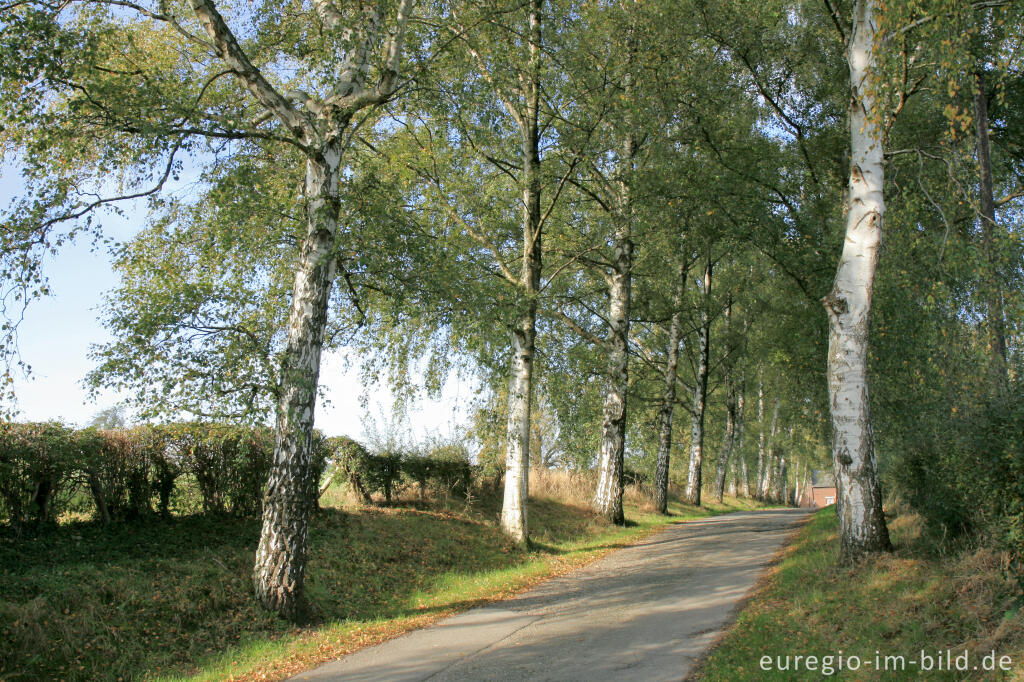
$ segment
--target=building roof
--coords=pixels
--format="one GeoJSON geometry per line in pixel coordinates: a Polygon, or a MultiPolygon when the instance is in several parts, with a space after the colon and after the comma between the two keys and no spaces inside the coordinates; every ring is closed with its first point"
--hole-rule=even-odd
{"type": "Polygon", "coordinates": [[[836,487],[835,478],[833,472],[825,470],[814,470],[812,473],[812,487],[823,487],[832,488],[836,487]]]}

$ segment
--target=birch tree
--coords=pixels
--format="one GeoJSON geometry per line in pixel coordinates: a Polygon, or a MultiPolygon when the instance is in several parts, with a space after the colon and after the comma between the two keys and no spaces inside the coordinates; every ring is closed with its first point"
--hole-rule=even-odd
{"type": "MultiPolygon", "coordinates": [[[[298,153],[302,178],[299,196],[305,225],[298,247],[277,388],[274,456],[264,498],[263,525],[253,574],[257,599],[268,608],[292,619],[302,615],[308,521],[317,482],[311,480],[313,420],[330,293],[339,269],[339,199],[351,134],[365,112],[387,102],[400,87],[399,72],[413,0],[355,8],[340,8],[325,0],[298,14],[285,32],[265,9],[227,8],[226,14],[210,0],[189,0],[186,4],[68,3],[55,7],[26,5],[13,11],[32,14],[67,46],[33,67],[20,82],[43,94],[19,112],[23,126],[16,141],[25,162],[33,211],[19,215],[24,230],[42,235],[57,225],[81,219],[116,202],[157,195],[178,171],[186,153],[199,165],[211,160],[196,142],[267,140],[298,153]],[[114,170],[131,189],[120,194],[109,192],[102,179],[114,170]],[[64,149],[63,155],[38,154],[57,140],[64,149]]],[[[27,35],[24,54],[53,49],[38,35],[27,35]]],[[[4,78],[6,101],[17,95],[18,82],[4,78]]]]}
{"type": "Polygon", "coordinates": [[[688,262],[682,260],[676,274],[676,282],[672,299],[672,313],[669,325],[662,403],[659,413],[659,430],[658,445],[654,483],[654,505],[657,513],[667,514],[670,457],[673,426],[673,415],[676,398],[677,372],[683,320],[683,305],[688,268],[688,262]]]}
{"type": "Polygon", "coordinates": [[[519,127],[522,151],[522,260],[518,282],[525,305],[512,333],[512,355],[510,372],[505,483],[501,520],[502,531],[521,545],[528,542],[526,507],[528,492],[530,455],[531,414],[538,297],[540,289],[542,264],[542,232],[543,220],[541,212],[540,154],[541,44],[541,0],[530,0],[526,31],[528,56],[520,87],[522,106],[517,110],[510,104],[505,104],[519,127]]]}
{"type": "MultiPolygon", "coordinates": [[[[439,214],[423,220],[423,228],[453,252],[450,274],[458,281],[458,292],[448,293],[435,286],[433,304],[442,310],[453,293],[459,301],[460,316],[421,314],[402,333],[424,336],[446,327],[460,353],[485,348],[493,357],[495,348],[509,348],[509,362],[500,368],[481,352],[473,358],[504,405],[504,495],[500,524],[504,533],[520,546],[528,543],[527,506],[533,412],[535,403],[537,324],[544,283],[545,230],[561,219],[560,210],[569,176],[574,170],[579,156],[567,151],[560,126],[574,127],[561,110],[566,80],[550,67],[562,50],[557,23],[547,28],[546,21],[574,11],[571,3],[531,0],[527,3],[491,2],[474,5],[451,3],[450,19],[436,28],[456,46],[439,59],[429,85],[410,103],[416,110],[404,127],[415,151],[391,158],[392,166],[409,166],[418,176],[415,202],[424,214],[439,214]]],[[[569,271],[564,262],[551,267],[552,278],[569,271]]],[[[586,138],[586,126],[572,130],[586,138]]]]}
{"type": "Polygon", "coordinates": [[[739,483],[737,487],[739,494],[746,498],[750,498],[750,481],[747,458],[743,448],[745,431],[745,382],[741,377],[737,405],[737,419],[735,449],[738,462],[736,466],[739,483]]]}
{"type": "Polygon", "coordinates": [[[705,414],[706,410],[710,356],[711,313],[710,309],[712,278],[714,264],[709,253],[702,278],[702,295],[700,309],[700,323],[698,331],[698,342],[696,376],[692,399],[693,405],[691,416],[691,434],[689,454],[689,464],[687,484],[685,491],[685,499],[689,504],[700,505],[701,501],[705,414]]]}
{"type": "Polygon", "coordinates": [[[852,30],[847,48],[850,78],[849,128],[851,153],[844,243],[832,289],[823,300],[829,319],[828,381],[833,430],[833,464],[837,477],[837,507],[840,518],[841,561],[854,561],[870,553],[890,549],[890,542],[884,516],[871,428],[868,381],[869,314],[885,211],[883,188],[884,165],[882,140],[883,135],[875,105],[875,94],[878,88],[873,71],[878,42],[874,0],[855,0],[853,11],[852,30]]]}
{"type": "MultiPolygon", "coordinates": [[[[715,498],[720,504],[723,500],[730,458],[735,449],[739,429],[738,420],[739,414],[737,392],[732,373],[733,357],[727,357],[723,366],[725,390],[726,425],[716,464],[715,489],[715,498]]],[[[725,307],[723,336],[726,340],[726,344],[731,343],[730,334],[730,328],[733,303],[730,295],[725,307]]]]}

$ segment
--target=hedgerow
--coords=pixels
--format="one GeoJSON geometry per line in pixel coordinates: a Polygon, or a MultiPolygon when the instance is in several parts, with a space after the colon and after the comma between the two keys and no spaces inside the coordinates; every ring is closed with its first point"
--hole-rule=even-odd
{"type": "MultiPolygon", "coordinates": [[[[104,522],[143,518],[157,513],[168,516],[174,506],[178,512],[228,513],[240,516],[259,516],[262,508],[263,490],[272,461],[274,446],[273,432],[266,427],[245,428],[220,424],[191,422],[106,430],[91,428],[75,430],[57,422],[0,424],[0,521],[19,529],[26,523],[51,523],[68,510],[83,511],[104,522]],[[198,493],[189,497],[187,487],[198,493]]],[[[314,443],[313,479],[310,483],[310,496],[313,501],[330,452],[326,439],[317,433],[314,443]]]]}
{"type": "Polygon", "coordinates": [[[457,446],[442,446],[426,454],[410,452],[390,452],[372,453],[356,441],[346,437],[328,438],[332,460],[338,472],[343,474],[353,492],[357,494],[368,504],[374,504],[373,494],[382,495],[385,503],[390,504],[395,494],[410,484],[417,484],[421,498],[425,497],[429,488],[441,493],[464,494],[473,484],[474,472],[466,452],[457,446]]]}

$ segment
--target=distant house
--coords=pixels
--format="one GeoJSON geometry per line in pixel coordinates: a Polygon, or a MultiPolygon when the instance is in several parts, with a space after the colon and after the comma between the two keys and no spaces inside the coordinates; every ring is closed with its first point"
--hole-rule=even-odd
{"type": "Polygon", "coordinates": [[[828,471],[820,470],[812,471],[811,479],[801,499],[800,506],[807,508],[819,508],[835,504],[837,496],[837,491],[834,474],[828,471]]]}

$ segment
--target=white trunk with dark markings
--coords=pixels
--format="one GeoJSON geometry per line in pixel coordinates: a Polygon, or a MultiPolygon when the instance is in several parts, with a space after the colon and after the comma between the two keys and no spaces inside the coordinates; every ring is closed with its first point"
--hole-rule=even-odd
{"type": "Polygon", "coordinates": [[[703,295],[704,299],[701,312],[701,326],[699,330],[699,341],[697,374],[694,390],[688,477],[685,498],[688,503],[699,506],[701,502],[703,446],[709,363],[710,321],[709,309],[713,264],[709,257],[703,279],[703,295]]]}
{"type": "MultiPolygon", "coordinates": [[[[775,453],[774,454],[776,463],[771,492],[771,499],[777,503],[783,503],[785,497],[788,485],[788,465],[785,453],[775,453]]],[[[772,449],[777,450],[777,446],[772,449]]]]}
{"type": "MultiPolygon", "coordinates": [[[[720,503],[723,501],[730,457],[735,446],[737,402],[735,387],[732,379],[731,362],[727,362],[725,369],[726,401],[726,427],[716,466],[715,491],[716,501],[720,503]]],[[[731,295],[725,311],[724,326],[724,334],[727,339],[732,315],[731,295]]]]}
{"type": "Polygon", "coordinates": [[[522,203],[523,259],[519,284],[526,308],[513,332],[511,370],[509,390],[505,484],[500,526],[507,536],[520,545],[528,544],[527,502],[530,459],[531,414],[537,314],[542,262],[539,107],[540,0],[532,0],[529,20],[530,36],[531,79],[525,80],[523,86],[526,103],[525,116],[520,117],[520,128],[522,155],[522,203]]]}
{"type": "MultiPolygon", "coordinates": [[[[300,245],[280,371],[275,429],[275,449],[264,494],[261,536],[255,557],[254,588],[261,605],[287,618],[296,619],[305,615],[304,593],[309,519],[316,502],[319,482],[313,479],[313,456],[314,414],[330,294],[336,275],[343,141],[352,116],[358,111],[386,102],[395,92],[406,27],[416,0],[399,0],[392,29],[386,33],[379,16],[371,11],[362,27],[347,29],[346,34],[357,37],[360,48],[342,59],[344,65],[331,93],[322,101],[298,90],[280,94],[251,62],[211,0],[189,0],[192,7],[218,55],[270,116],[275,116],[302,147],[306,157],[304,191],[307,231],[300,245]],[[370,46],[381,45],[384,59],[378,83],[370,89],[363,85],[371,63],[370,46]]],[[[317,9],[326,28],[337,28],[342,18],[330,0],[317,0],[317,9]]]]}
{"type": "Polygon", "coordinates": [[[854,561],[874,552],[888,550],[890,543],[882,508],[882,496],[877,474],[870,417],[867,372],[870,307],[884,216],[882,130],[874,110],[873,79],[875,35],[875,0],[856,0],[854,4],[853,29],[848,50],[851,89],[850,110],[851,155],[845,240],[832,290],[823,300],[829,319],[828,383],[833,430],[832,455],[838,490],[837,502],[840,521],[840,559],[845,562],[854,561]]]}
{"type": "Polygon", "coordinates": [[[288,618],[298,618],[304,606],[302,598],[306,564],[308,524],[318,482],[313,480],[312,453],[313,424],[324,332],[327,321],[328,302],[336,271],[335,246],[339,208],[340,150],[336,142],[326,146],[318,158],[310,158],[306,165],[305,194],[307,202],[307,232],[301,247],[300,261],[296,274],[279,385],[279,400],[276,419],[274,456],[264,494],[262,531],[256,557],[254,580],[258,599],[268,608],[288,618]]]}
{"type": "Polygon", "coordinates": [[[745,432],[745,381],[741,377],[737,405],[737,418],[735,450],[739,463],[739,471],[740,475],[739,486],[739,491],[742,496],[746,497],[750,496],[749,474],[748,469],[747,458],[743,450],[743,444],[745,432]]]}
{"type": "Polygon", "coordinates": [[[765,467],[765,450],[766,440],[764,416],[764,394],[763,379],[759,378],[758,385],[758,416],[759,430],[757,467],[755,483],[754,496],[757,499],[762,499],[762,490],[764,485],[765,467]]]}
{"type": "MultiPolygon", "coordinates": [[[[725,431],[716,466],[715,491],[715,497],[719,504],[723,501],[730,457],[735,444],[736,414],[735,394],[727,396],[726,421],[725,431]]],[[[728,392],[733,393],[731,387],[728,392]]]]}
{"type": "Polygon", "coordinates": [[[602,414],[602,430],[598,461],[598,481],[593,504],[594,510],[616,525],[625,523],[623,508],[623,466],[627,410],[628,374],[628,352],[631,298],[633,249],[632,236],[632,201],[628,176],[632,171],[635,152],[635,141],[630,134],[625,142],[619,170],[620,175],[613,240],[613,268],[609,279],[608,354],[607,382],[602,414]]]}
{"type": "Polygon", "coordinates": [[[535,337],[536,306],[534,301],[513,334],[512,363],[508,404],[506,465],[501,523],[502,531],[517,544],[526,544],[528,540],[527,509],[530,448],[531,412],[535,337]]]}
{"type": "Polygon", "coordinates": [[[611,277],[608,344],[609,348],[608,373],[602,416],[602,433],[598,459],[599,465],[599,477],[593,505],[595,510],[613,523],[620,524],[625,523],[622,500],[623,488],[623,466],[626,420],[626,405],[628,385],[628,343],[631,288],[632,244],[629,234],[629,227],[625,220],[620,220],[621,225],[616,229],[615,248],[615,269],[611,277]]]}
{"type": "Polygon", "coordinates": [[[678,359],[682,325],[682,307],[687,271],[686,262],[679,264],[675,291],[673,295],[673,312],[670,323],[662,403],[659,416],[660,425],[658,450],[655,474],[655,508],[658,513],[667,514],[669,468],[672,434],[672,420],[676,395],[678,359]]]}
{"type": "MultiPolygon", "coordinates": [[[[759,482],[758,499],[763,500],[768,500],[770,495],[772,483],[775,479],[775,475],[777,463],[775,455],[775,441],[777,432],[779,411],[780,407],[779,400],[776,398],[774,402],[772,418],[767,435],[766,449],[763,460],[764,464],[763,476],[759,482]]],[[[764,432],[762,429],[762,441],[764,441],[764,432]]]]}

